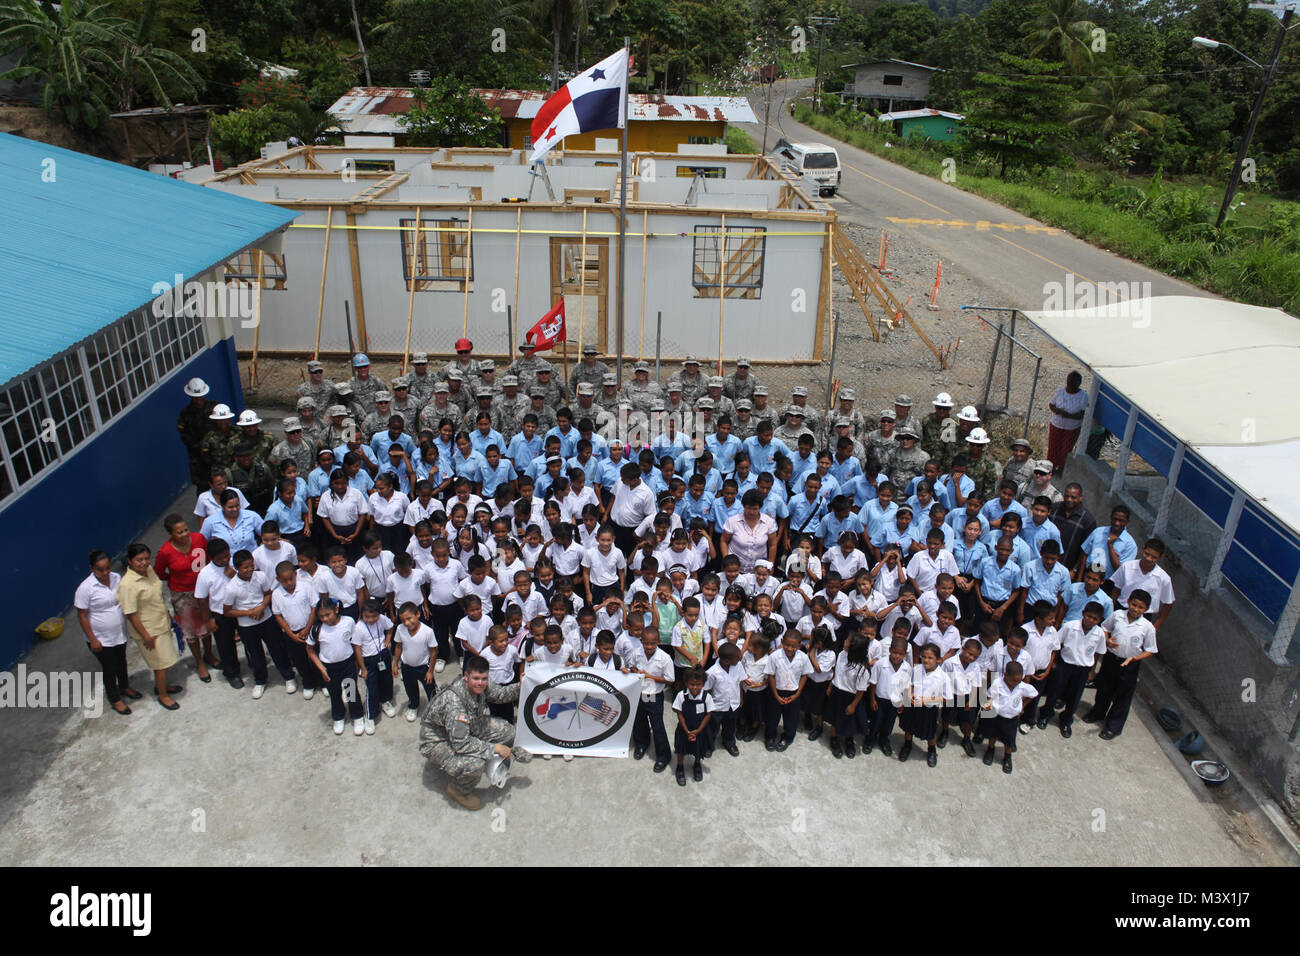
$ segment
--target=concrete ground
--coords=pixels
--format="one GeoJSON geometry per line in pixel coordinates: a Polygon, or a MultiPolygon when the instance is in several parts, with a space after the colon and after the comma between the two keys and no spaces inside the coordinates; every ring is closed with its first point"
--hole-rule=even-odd
{"type": "MultiPolygon", "coordinates": [[[[744,745],[738,759],[719,751],[706,765],[705,781],[679,789],[670,773],[652,775],[649,759],[536,760],[517,767],[505,790],[480,790],[485,808],[469,814],[445,796],[446,777],[428,766],[417,750],[417,723],[381,718],[375,737],[333,736],[326,696],[286,695],[277,676],[260,702],[215,676],[212,684],[199,683],[189,657],[171,673],[185,688],[176,713],[159,708],[150,695],[151,679],[133,645],[128,656],[133,686],[145,693],[130,716],[87,717],[72,709],[6,709],[0,724],[0,862],[43,865],[171,865],[418,864],[455,858],[480,864],[688,864],[1251,865],[1272,861],[1236,831],[1225,813],[1182,776],[1136,710],[1123,736],[1108,744],[1081,721],[1068,742],[1053,728],[1021,737],[1013,775],[970,759],[951,743],[933,770],[915,755],[907,765],[880,755],[834,760],[825,742],[799,738],[786,754],[767,753],[759,743],[744,745]]],[[[74,616],[59,639],[36,647],[23,661],[28,671],[96,671],[74,616]]],[[[157,545],[165,538],[157,522],[142,538],[157,545]]],[[[167,509],[190,512],[191,494],[167,509]]]]}

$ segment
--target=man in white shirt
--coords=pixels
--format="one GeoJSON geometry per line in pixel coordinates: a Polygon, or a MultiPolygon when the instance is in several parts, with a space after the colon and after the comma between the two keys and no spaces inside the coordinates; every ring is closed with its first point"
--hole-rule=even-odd
{"type": "Polygon", "coordinates": [[[630,555],[636,544],[636,527],[655,512],[654,495],[641,479],[641,469],[636,463],[628,462],[620,469],[620,480],[614,489],[614,496],[604,518],[615,527],[615,544],[625,555],[630,555]]]}
{"type": "Polygon", "coordinates": [[[1156,628],[1145,616],[1152,600],[1150,595],[1142,589],[1134,589],[1127,596],[1127,607],[1114,612],[1104,625],[1107,651],[1096,678],[1096,695],[1093,706],[1082,719],[1089,723],[1103,723],[1100,739],[1111,740],[1122,732],[1138,682],[1141,661],[1157,653],[1156,628]]]}
{"type": "Polygon", "coordinates": [[[1118,608],[1127,606],[1129,596],[1137,589],[1147,593],[1149,606],[1144,612],[1158,631],[1171,612],[1174,601],[1174,594],[1170,575],[1157,564],[1167,548],[1161,539],[1153,537],[1146,541],[1138,558],[1125,562],[1108,579],[1113,586],[1111,593],[1118,608]]]}

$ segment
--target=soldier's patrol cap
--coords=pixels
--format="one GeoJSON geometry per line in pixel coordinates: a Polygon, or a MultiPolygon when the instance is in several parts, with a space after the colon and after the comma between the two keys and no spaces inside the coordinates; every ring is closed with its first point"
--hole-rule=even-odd
{"type": "Polygon", "coordinates": [[[650,370],[649,364],[645,362],[637,362],[634,366],[634,372],[644,372],[648,373],[650,370]]]}
{"type": "Polygon", "coordinates": [[[541,375],[549,375],[553,373],[554,369],[548,365],[546,366],[542,366],[536,369],[534,374],[541,375]]]}
{"type": "Polygon", "coordinates": [[[800,407],[792,403],[786,405],[782,410],[782,415],[788,417],[805,417],[805,411],[800,407]]]}
{"type": "Polygon", "coordinates": [[[690,365],[694,365],[698,366],[700,364],[699,359],[692,355],[687,355],[683,361],[683,366],[690,365]]]}
{"type": "Polygon", "coordinates": [[[429,360],[426,352],[420,351],[412,354],[411,359],[412,365],[427,364],[429,360]]]}
{"type": "Polygon", "coordinates": [[[353,385],[348,381],[344,381],[337,384],[335,388],[336,394],[343,395],[353,395],[353,385]]]}
{"type": "Polygon", "coordinates": [[[237,456],[250,455],[254,454],[254,448],[252,445],[245,443],[240,443],[235,448],[233,454],[237,456]]]}
{"type": "Polygon", "coordinates": [[[669,381],[665,387],[665,390],[670,393],[675,392],[680,394],[683,390],[682,384],[677,380],[674,379],[669,381]]]}
{"type": "Polygon", "coordinates": [[[593,384],[589,382],[580,382],[577,386],[577,395],[594,395],[595,390],[593,384]]]}
{"type": "Polygon", "coordinates": [[[591,343],[584,345],[582,351],[584,355],[595,355],[599,354],[599,348],[591,343]]]}
{"type": "Polygon", "coordinates": [[[754,388],[753,393],[756,396],[767,396],[769,393],[768,387],[764,385],[759,385],[754,388]]]}
{"type": "Polygon", "coordinates": [[[507,375],[503,376],[501,383],[503,387],[518,386],[519,380],[517,375],[507,375]]]}
{"type": "Polygon", "coordinates": [[[707,387],[712,388],[723,388],[725,385],[725,380],[720,376],[710,376],[707,382],[707,387]]]}
{"type": "Polygon", "coordinates": [[[1010,443],[1012,447],[1021,446],[1032,451],[1032,446],[1028,440],[1024,438],[1017,438],[1010,443]]]}
{"type": "Polygon", "coordinates": [[[478,368],[479,372],[485,372],[490,371],[495,372],[495,361],[488,359],[479,361],[478,368]]]}
{"type": "Polygon", "coordinates": [[[907,394],[899,394],[894,401],[895,407],[912,407],[914,403],[912,399],[907,394]]]}
{"type": "Polygon", "coordinates": [[[1045,473],[1050,474],[1054,469],[1054,464],[1049,460],[1043,459],[1035,462],[1032,470],[1036,473],[1045,473]]]}
{"type": "Polygon", "coordinates": [[[735,364],[737,368],[742,367],[751,367],[751,361],[747,358],[742,356],[737,358],[735,364]]]}
{"type": "Polygon", "coordinates": [[[713,399],[706,396],[699,399],[696,404],[696,407],[703,410],[712,410],[715,406],[713,399]]]}
{"type": "Polygon", "coordinates": [[[409,389],[409,382],[406,376],[398,376],[391,380],[390,385],[392,389],[409,389]]]}
{"type": "Polygon", "coordinates": [[[309,373],[320,372],[324,372],[324,365],[322,362],[315,360],[307,361],[307,370],[309,373]]]}
{"type": "Polygon", "coordinates": [[[488,398],[490,399],[496,395],[498,391],[496,387],[489,385],[481,385],[478,389],[475,396],[476,400],[484,398],[488,398]]]}
{"type": "Polygon", "coordinates": [[[449,392],[449,387],[446,381],[440,381],[434,384],[433,391],[435,393],[444,393],[449,392]]]}
{"type": "Polygon", "coordinates": [[[380,391],[375,394],[374,399],[376,404],[380,403],[391,402],[392,396],[390,392],[386,391],[380,391]]]}
{"type": "Polygon", "coordinates": [[[315,400],[309,396],[303,396],[297,399],[296,408],[300,410],[307,408],[316,409],[318,406],[315,400]]]}
{"type": "Polygon", "coordinates": [[[897,415],[893,408],[887,408],[881,410],[878,417],[883,420],[896,421],[897,415]]]}
{"type": "Polygon", "coordinates": [[[450,380],[462,381],[464,377],[463,372],[458,368],[453,368],[447,372],[447,379],[450,380]]]}
{"type": "Polygon", "coordinates": [[[896,429],[895,435],[900,439],[908,437],[915,439],[918,437],[917,433],[913,427],[905,423],[905,424],[896,429]]]}
{"type": "Polygon", "coordinates": [[[836,420],[834,424],[835,427],[851,427],[851,421],[845,418],[841,418],[836,420]]]}
{"type": "Polygon", "coordinates": [[[794,396],[806,397],[808,394],[808,390],[806,386],[799,385],[794,387],[791,394],[794,396]]]}
{"type": "Polygon", "coordinates": [[[856,395],[852,388],[842,388],[839,394],[840,401],[855,401],[856,395]]]}
{"type": "Polygon", "coordinates": [[[301,431],[303,428],[301,421],[296,417],[290,417],[283,419],[282,424],[285,432],[297,431],[301,431]]]}
{"type": "Polygon", "coordinates": [[[547,390],[534,386],[529,389],[529,394],[530,398],[544,398],[547,390]]]}
{"type": "Polygon", "coordinates": [[[615,373],[605,373],[602,377],[602,386],[617,385],[617,377],[615,373]]]}
{"type": "Polygon", "coordinates": [[[348,416],[348,409],[343,405],[336,404],[329,407],[327,413],[329,417],[348,416]]]}
{"type": "Polygon", "coordinates": [[[752,410],[752,402],[748,399],[741,399],[735,402],[735,407],[737,411],[746,410],[752,410]]]}

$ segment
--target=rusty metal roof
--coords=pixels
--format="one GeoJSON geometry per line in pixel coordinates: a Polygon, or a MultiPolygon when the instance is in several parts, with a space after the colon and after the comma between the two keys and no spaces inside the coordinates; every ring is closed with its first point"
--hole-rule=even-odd
{"type": "MultiPolygon", "coordinates": [[[[712,122],[757,122],[757,117],[744,97],[695,97],[652,94],[629,94],[629,117],[635,121],[657,121],[662,120],[712,122]]],[[[412,88],[376,87],[354,87],[330,107],[329,111],[345,121],[358,116],[390,115],[403,113],[411,106],[412,88]]],[[[474,89],[475,93],[496,110],[505,119],[533,119],[551,93],[541,91],[474,89]]]]}

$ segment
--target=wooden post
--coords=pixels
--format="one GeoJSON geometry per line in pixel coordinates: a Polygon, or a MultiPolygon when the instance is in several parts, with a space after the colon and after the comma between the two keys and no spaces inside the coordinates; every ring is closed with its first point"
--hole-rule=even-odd
{"type": "Polygon", "coordinates": [[[250,368],[250,384],[253,388],[257,388],[257,364],[260,342],[260,331],[262,320],[262,300],[264,264],[264,251],[259,248],[257,255],[257,270],[255,308],[254,340],[250,368]]]}
{"type": "Polygon", "coordinates": [[[368,348],[368,337],[366,332],[365,309],[359,257],[358,234],[355,215],[350,209],[346,216],[346,222],[348,234],[353,296],[356,307],[357,341],[358,350],[365,352],[368,348]]]}
{"type": "Polygon", "coordinates": [[[814,361],[821,362],[823,355],[823,341],[826,326],[825,321],[830,306],[832,249],[834,239],[833,222],[827,221],[823,242],[823,256],[820,272],[816,307],[813,355],[814,361]]]}
{"type": "Polygon", "coordinates": [[[726,287],[725,276],[727,263],[726,242],[726,218],[724,212],[721,216],[720,231],[720,253],[719,288],[719,317],[717,374],[721,376],[723,365],[723,329],[725,294],[726,287]]]}
{"type": "Polygon", "coordinates": [[[321,277],[319,290],[318,311],[316,325],[315,342],[312,355],[313,360],[318,359],[319,355],[323,318],[323,311],[332,227],[332,218],[333,206],[327,210],[327,222],[325,234],[321,277]]]}
{"type": "MultiPolygon", "coordinates": [[[[587,228],[588,210],[584,208],[583,213],[578,274],[579,292],[579,324],[578,349],[580,355],[583,344],[584,331],[585,285],[585,274],[587,239],[587,228]]],[[[569,351],[569,344],[566,340],[564,347],[566,361],[569,351]]],[[[566,366],[566,379],[563,387],[567,391],[568,383],[567,364],[566,366]]]]}
{"type": "Polygon", "coordinates": [[[638,352],[638,361],[644,360],[645,308],[647,265],[648,229],[648,211],[643,211],[643,241],[641,271],[640,321],[640,344],[638,352]]]}
{"type": "MultiPolygon", "coordinates": [[[[419,267],[419,243],[421,238],[422,212],[421,206],[416,205],[415,231],[411,247],[412,253],[408,260],[412,266],[409,280],[408,305],[408,320],[407,324],[401,374],[405,375],[407,371],[413,324],[413,307],[416,287],[420,273],[419,267]]],[[[406,235],[401,239],[406,242],[406,235]]]]}
{"type": "Polygon", "coordinates": [[[473,208],[471,204],[468,211],[468,220],[466,229],[465,246],[464,298],[463,311],[463,336],[468,337],[468,311],[470,284],[470,277],[472,257],[472,224],[473,208]]]}
{"type": "MultiPolygon", "coordinates": [[[[522,226],[522,206],[517,206],[517,214],[514,273],[513,315],[519,315],[518,297],[519,293],[520,245],[522,226]]],[[[515,334],[512,321],[508,325],[508,340],[506,344],[506,355],[508,360],[517,344],[514,340],[515,334]]]]}

